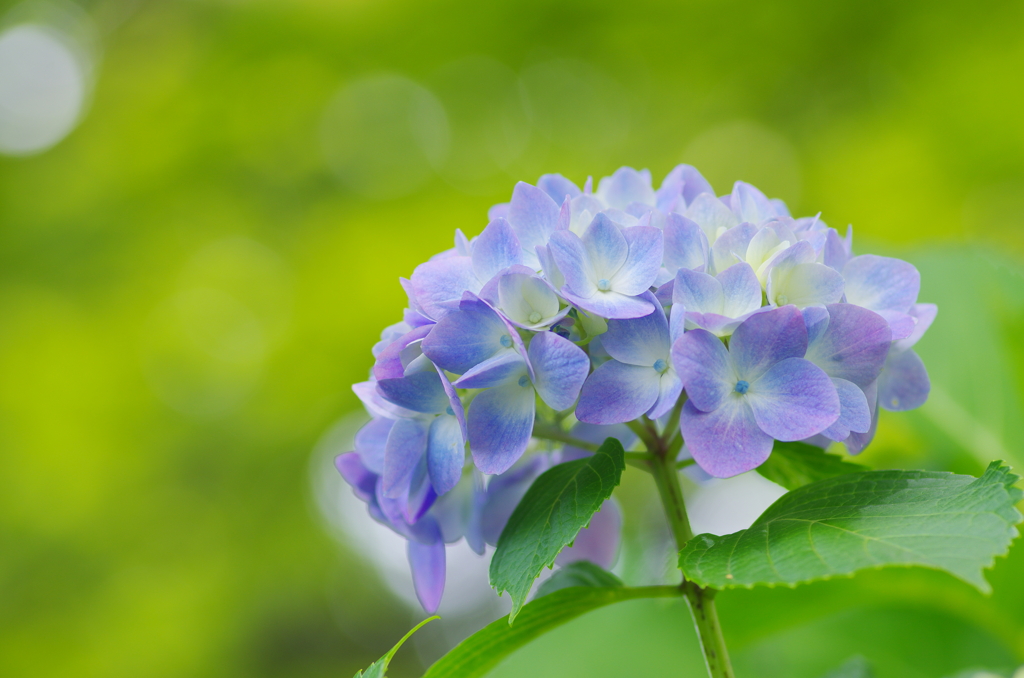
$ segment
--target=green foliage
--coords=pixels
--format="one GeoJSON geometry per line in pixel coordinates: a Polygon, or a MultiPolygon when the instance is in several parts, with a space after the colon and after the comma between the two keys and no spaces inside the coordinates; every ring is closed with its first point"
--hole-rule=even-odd
{"type": "Polygon", "coordinates": [[[536,593],[537,598],[544,596],[565,588],[582,586],[587,587],[608,587],[612,588],[625,585],[618,577],[597,565],[589,561],[584,560],[571,563],[560,568],[551,577],[541,584],[536,593]]]}
{"type": "Polygon", "coordinates": [[[395,654],[408,639],[418,630],[428,623],[441,617],[436,615],[423,620],[408,632],[382,657],[364,670],[357,671],[354,678],[385,678],[388,666],[395,654]]]}
{"type": "Polygon", "coordinates": [[[624,588],[621,584],[611,587],[578,586],[559,590],[534,600],[521,609],[516,625],[512,626],[509,617],[504,617],[492,623],[463,641],[429,668],[422,678],[474,678],[485,675],[508,655],[538,636],[587,612],[613,603],[642,598],[676,597],[682,594],[678,587],[666,586],[624,588]]]}
{"type": "Polygon", "coordinates": [[[522,607],[535,579],[546,565],[550,567],[563,547],[572,543],[579,531],[588,525],[592,516],[611,495],[613,488],[618,485],[625,464],[623,447],[618,440],[608,437],[593,456],[557,465],[538,477],[513,512],[500,537],[490,565],[490,582],[499,593],[508,591],[514,604],[508,620],[510,625],[522,607]]]}
{"type": "Polygon", "coordinates": [[[823,678],[875,678],[875,673],[869,663],[861,656],[854,656],[837,668],[827,673],[823,678]]]}
{"type": "Polygon", "coordinates": [[[679,563],[687,577],[698,584],[715,588],[800,583],[890,565],[918,565],[945,570],[987,593],[990,589],[981,571],[992,564],[995,556],[1005,554],[1022,518],[1014,506],[1023,493],[1012,485],[1018,478],[999,462],[993,462],[981,478],[928,471],[876,471],[846,475],[807,485],[780,498],[749,529],[721,537],[706,534],[695,537],[681,552],[679,563]]]}
{"type": "Polygon", "coordinates": [[[849,462],[836,455],[830,454],[818,447],[804,443],[775,441],[771,456],[756,470],[764,477],[789,490],[793,490],[811,483],[840,475],[866,471],[867,467],[849,462]]]}

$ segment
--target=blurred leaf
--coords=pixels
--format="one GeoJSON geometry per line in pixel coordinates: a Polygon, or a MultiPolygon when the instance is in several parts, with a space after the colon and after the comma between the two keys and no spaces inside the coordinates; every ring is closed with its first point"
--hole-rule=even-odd
{"type": "Polygon", "coordinates": [[[823,678],[874,678],[875,674],[871,666],[866,659],[860,656],[856,656],[851,658],[838,668],[826,674],[823,678]]]}
{"type": "Polygon", "coordinates": [[[818,447],[804,443],[775,441],[771,456],[756,470],[764,477],[789,490],[794,490],[810,483],[845,474],[867,471],[867,467],[846,461],[837,455],[830,454],[818,447]]]}
{"type": "Polygon", "coordinates": [[[793,491],[772,505],[749,529],[721,537],[706,534],[693,538],[681,552],[679,564],[687,577],[701,585],[719,588],[798,583],[849,574],[861,569],[891,565],[920,565],[945,570],[985,591],[991,590],[981,570],[992,565],[994,557],[1006,553],[1022,517],[1013,505],[1022,498],[1022,491],[1011,486],[1018,478],[999,462],[993,462],[981,478],[927,471],[874,471],[824,480],[793,491]]]}
{"type": "Polygon", "coordinates": [[[507,616],[495,621],[463,641],[429,668],[422,678],[472,678],[485,675],[505,657],[538,636],[591,610],[622,601],[644,598],[676,597],[681,595],[681,590],[675,586],[625,587],[620,585],[613,587],[576,587],[566,588],[534,600],[521,609],[517,624],[512,626],[507,616]]]}
{"type": "Polygon", "coordinates": [[[522,607],[535,579],[546,565],[550,567],[563,547],[571,543],[619,483],[621,474],[625,467],[623,446],[615,439],[608,437],[593,456],[557,465],[537,478],[513,512],[500,537],[490,565],[490,582],[499,594],[508,590],[514,604],[508,620],[510,625],[522,607]]]}
{"type": "Polygon", "coordinates": [[[414,633],[429,622],[441,618],[435,615],[422,621],[402,637],[394,647],[380,659],[364,670],[358,671],[353,678],[384,678],[389,664],[397,651],[414,633]]]}
{"type": "Polygon", "coordinates": [[[619,587],[625,585],[618,577],[590,561],[582,560],[563,566],[548,579],[540,585],[536,594],[536,598],[544,596],[565,588],[582,586],[587,587],[619,587]]]}

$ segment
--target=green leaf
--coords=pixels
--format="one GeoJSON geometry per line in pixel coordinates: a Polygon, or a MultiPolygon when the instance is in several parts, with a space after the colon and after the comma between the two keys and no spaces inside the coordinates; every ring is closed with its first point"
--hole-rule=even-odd
{"type": "Polygon", "coordinates": [[[854,656],[848,660],[842,665],[826,674],[823,678],[875,678],[875,673],[870,665],[864,657],[860,656],[854,656]]]}
{"type": "Polygon", "coordinates": [[[522,607],[535,579],[545,566],[550,567],[563,547],[572,543],[579,531],[588,525],[592,516],[611,495],[625,467],[623,446],[617,439],[608,438],[592,456],[558,465],[550,469],[537,478],[513,512],[500,537],[490,564],[490,583],[500,593],[508,591],[514,603],[509,618],[510,625],[522,607]]]}
{"type": "Polygon", "coordinates": [[[641,598],[674,597],[682,595],[682,590],[676,586],[628,587],[619,586],[610,588],[586,587],[566,588],[533,600],[522,609],[515,625],[510,625],[507,616],[495,621],[463,641],[429,668],[422,678],[477,678],[486,674],[504,658],[536,637],[589,611],[614,603],[641,598]]]}
{"type": "Polygon", "coordinates": [[[535,598],[547,595],[561,589],[580,586],[587,587],[619,587],[625,585],[618,577],[590,561],[582,560],[563,566],[558,570],[538,588],[535,598]]]}
{"type": "Polygon", "coordinates": [[[804,486],[781,497],[746,530],[720,537],[707,534],[697,535],[681,551],[679,564],[686,577],[702,586],[725,588],[798,583],[850,574],[862,569],[896,565],[918,565],[947,571],[987,593],[991,590],[981,571],[992,566],[995,555],[1005,555],[1023,517],[1014,506],[1024,494],[1012,485],[1018,478],[999,462],[993,462],[981,478],[928,471],[875,471],[845,475],[804,486]]]}
{"type": "Polygon", "coordinates": [[[441,618],[435,615],[422,621],[401,638],[391,650],[378,660],[372,664],[365,670],[357,671],[353,678],[385,678],[387,668],[394,655],[407,640],[418,630],[429,622],[441,618]]]}
{"type": "Polygon", "coordinates": [[[804,443],[775,441],[771,456],[756,470],[764,477],[789,490],[793,490],[814,482],[841,475],[866,471],[867,467],[846,461],[840,456],[828,453],[818,447],[804,443]]]}

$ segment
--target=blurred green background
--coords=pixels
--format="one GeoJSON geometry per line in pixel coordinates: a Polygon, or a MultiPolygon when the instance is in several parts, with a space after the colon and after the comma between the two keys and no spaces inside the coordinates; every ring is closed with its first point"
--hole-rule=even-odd
{"type": "MultiPolygon", "coordinates": [[[[875,467],[908,466],[978,473],[989,459],[1002,458],[1024,470],[1024,341],[1024,5],[1020,2],[631,2],[193,1],[98,0],[32,15],[72,17],[79,52],[85,107],[67,138],[34,154],[0,156],[0,676],[345,677],[382,654],[420,614],[392,594],[372,564],[337,539],[314,498],[314,480],[329,472],[329,456],[312,454],[325,430],[358,407],[348,385],[365,377],[379,329],[397,320],[405,298],[396,279],[451,242],[454,227],[478,234],[491,204],[507,200],[515,181],[558,171],[581,183],[625,164],[650,168],[657,180],[679,161],[697,165],[721,193],[740,178],[841,229],[853,223],[856,249],[906,257],[923,271],[922,300],[940,304],[939,320],[918,347],[934,379],[933,399],[918,412],[883,416],[878,441],[862,458],[875,467]]],[[[815,678],[859,653],[884,677],[939,678],[976,666],[1005,672],[1024,661],[1024,544],[989,572],[996,593],[989,598],[939,572],[894,569],[800,588],[722,593],[718,602],[739,677],[815,678]]],[[[515,654],[495,676],[703,675],[683,605],[641,600],[590,614],[515,654]]],[[[628,527],[639,530],[650,480],[630,470],[623,488],[628,527]]],[[[414,676],[437,648],[426,637],[393,664],[395,677],[414,676]]],[[[5,6],[7,29],[22,20],[24,7],[5,6]]]]}

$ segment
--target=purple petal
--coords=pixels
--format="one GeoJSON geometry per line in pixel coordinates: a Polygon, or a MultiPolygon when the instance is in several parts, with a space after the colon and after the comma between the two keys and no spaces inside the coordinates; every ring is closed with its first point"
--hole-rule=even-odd
{"type": "Polygon", "coordinates": [[[713,195],[713,189],[703,176],[693,166],[682,164],[675,167],[665,178],[657,193],[659,209],[666,209],[662,205],[663,200],[673,195],[681,194],[684,200],[684,206],[690,204],[700,194],[705,192],[713,195]]]}
{"type": "Polygon", "coordinates": [[[449,404],[447,395],[441,383],[440,377],[436,371],[432,369],[430,371],[418,372],[399,379],[385,379],[377,382],[377,387],[381,394],[391,402],[399,406],[415,412],[435,414],[445,411],[449,404]]]}
{"type": "Polygon", "coordinates": [[[907,337],[896,342],[894,349],[898,351],[903,351],[907,350],[916,344],[932,324],[937,314],[937,306],[934,304],[917,303],[911,308],[908,315],[916,320],[913,331],[907,337]]]}
{"type": "Polygon", "coordinates": [[[822,431],[822,435],[833,441],[842,441],[846,439],[853,433],[866,433],[871,427],[872,417],[869,405],[864,392],[855,383],[842,379],[832,379],[833,383],[836,388],[840,403],[840,417],[831,425],[822,431]]]}
{"type": "Polygon", "coordinates": [[[757,227],[745,222],[722,233],[713,244],[711,250],[711,273],[717,273],[745,260],[745,256],[748,246],[753,238],[758,232],[757,227]]]}
{"type": "Polygon", "coordinates": [[[447,315],[438,322],[422,342],[423,353],[434,363],[444,369],[457,374],[463,374],[471,368],[512,345],[514,339],[505,324],[494,310],[484,302],[470,300],[462,303],[458,311],[447,315]]]}
{"type": "Polygon", "coordinates": [[[916,319],[909,314],[897,311],[887,310],[880,310],[876,312],[887,321],[889,326],[893,341],[900,341],[908,339],[914,332],[916,325],[916,319]]]}
{"type": "MultiPolygon", "coordinates": [[[[673,307],[679,307],[689,313],[695,313],[716,312],[721,310],[724,304],[722,285],[715,277],[703,272],[686,269],[680,269],[677,273],[673,285],[673,295],[672,299],[673,307]]],[[[760,284],[757,290],[760,294],[760,284]]]]}
{"type": "Polygon", "coordinates": [[[472,260],[468,257],[457,256],[429,261],[420,265],[414,270],[411,281],[416,300],[428,317],[437,320],[456,310],[465,291],[480,292],[481,283],[474,270],[472,260]]]}
{"type": "Polygon", "coordinates": [[[523,250],[517,237],[510,224],[504,219],[496,219],[490,223],[472,244],[472,254],[471,258],[474,271],[479,281],[484,282],[488,281],[501,271],[513,265],[522,263],[523,250]]]}
{"type": "Polygon", "coordinates": [[[352,488],[357,497],[363,501],[369,502],[375,493],[378,476],[370,470],[362,463],[358,454],[354,452],[339,455],[335,459],[335,466],[343,478],[352,488]]]}
{"type": "Polygon", "coordinates": [[[659,360],[667,361],[671,345],[667,320],[660,304],[656,302],[652,295],[648,292],[644,297],[654,305],[654,312],[642,317],[629,319],[611,319],[608,323],[608,330],[602,337],[602,345],[609,355],[621,362],[638,366],[651,367],[659,360]]]}
{"type": "Polygon", "coordinates": [[[570,341],[552,332],[542,332],[534,336],[528,349],[530,362],[535,370],[534,387],[544,402],[557,411],[566,410],[574,404],[589,373],[590,361],[586,353],[570,341]]]}
{"type": "Polygon", "coordinates": [[[838,271],[842,272],[851,255],[849,238],[847,241],[842,240],[835,229],[829,228],[826,234],[823,255],[824,264],[838,271]]]}
{"type": "Polygon", "coordinates": [[[732,209],[741,222],[749,222],[755,224],[778,216],[773,206],[764,194],[752,185],[738,180],[734,185],[731,203],[732,209]]]}
{"type": "Polygon", "coordinates": [[[701,269],[706,268],[708,263],[709,247],[706,235],[696,223],[676,213],[671,213],[667,216],[665,226],[663,230],[664,254],[663,265],[671,274],[680,269],[701,269]]]}
{"type": "Polygon", "coordinates": [[[869,411],[871,418],[871,424],[869,430],[865,433],[851,432],[850,436],[846,439],[843,442],[849,454],[854,455],[858,454],[864,450],[872,441],[877,429],[878,419],[878,391],[877,382],[873,382],[864,389],[864,393],[869,407],[869,411]]]}
{"type": "Polygon", "coordinates": [[[487,544],[495,545],[510,516],[534,480],[538,476],[550,467],[550,457],[546,455],[535,455],[521,462],[506,472],[491,479],[486,490],[487,496],[481,512],[481,529],[483,537],[487,544]]]}
{"type": "Polygon", "coordinates": [[[571,198],[575,198],[581,195],[581,190],[577,187],[575,183],[559,174],[546,174],[541,176],[537,183],[537,187],[546,193],[555,202],[561,204],[568,195],[571,198]]]}
{"type": "Polygon", "coordinates": [[[562,550],[556,558],[556,564],[562,566],[581,560],[589,561],[607,570],[614,565],[621,537],[623,519],[621,510],[614,498],[604,501],[599,511],[592,516],[589,525],[579,532],[571,546],[562,550]]]}
{"type": "Polygon", "coordinates": [[[812,363],[801,358],[788,358],[774,364],[757,381],[751,381],[746,396],[758,426],[766,433],[776,439],[786,441],[800,440],[822,432],[836,421],[840,414],[840,401],[831,379],[819,368],[812,363]]]}
{"type": "Polygon", "coordinates": [[[740,378],[752,383],[774,364],[788,358],[803,358],[807,348],[807,331],[801,312],[793,306],[785,306],[754,314],[737,327],[730,341],[730,353],[740,378]]]}
{"type": "Polygon", "coordinates": [[[439,605],[444,591],[446,571],[445,547],[438,530],[438,537],[436,541],[425,543],[418,541],[410,540],[407,545],[407,553],[416,594],[424,610],[429,614],[435,613],[439,605]]]}
{"type": "Polygon", "coordinates": [[[541,189],[519,181],[514,189],[507,218],[514,229],[523,248],[531,256],[537,246],[546,245],[550,236],[557,228],[561,199],[554,200],[541,189]]]}
{"type": "Polygon", "coordinates": [[[408,492],[416,465],[421,461],[426,450],[429,424],[419,419],[398,419],[392,428],[386,444],[384,466],[382,478],[383,492],[384,496],[392,499],[397,498],[408,492]]]}
{"type": "Polygon", "coordinates": [[[651,185],[651,176],[648,170],[638,171],[628,167],[620,167],[611,177],[605,177],[600,180],[596,196],[614,209],[623,209],[631,203],[642,203],[646,205],[655,205],[655,193],[651,185]]]}
{"type": "Polygon", "coordinates": [[[593,281],[586,249],[581,239],[570,231],[557,231],[552,237],[548,246],[548,250],[561,275],[565,281],[565,287],[575,294],[589,297],[597,291],[596,280],[593,281]]]}
{"type": "Polygon", "coordinates": [[[649,411],[657,402],[660,392],[661,375],[653,368],[624,364],[613,359],[606,362],[596,369],[584,383],[576,410],[576,416],[581,421],[594,424],[615,424],[631,421],[649,411]]]}
{"type": "Polygon", "coordinates": [[[438,373],[443,387],[448,398],[448,406],[451,412],[456,418],[461,428],[464,440],[468,437],[464,408],[457,392],[442,369],[436,366],[435,369],[438,373]]]}
{"type": "Polygon", "coordinates": [[[545,246],[536,248],[537,255],[544,277],[556,290],[565,285],[565,280],[551,253],[551,249],[545,246]]]}
{"type": "Polygon", "coordinates": [[[405,373],[405,368],[407,364],[403,359],[410,345],[423,339],[431,330],[434,324],[426,324],[415,328],[401,336],[396,340],[391,342],[377,357],[373,370],[374,377],[378,379],[401,378],[405,373]]]}
{"type": "Polygon", "coordinates": [[[359,398],[370,414],[374,417],[381,417],[393,419],[412,416],[416,414],[410,410],[400,407],[386,400],[378,391],[376,381],[360,382],[352,385],[352,390],[359,398]]]}
{"type": "Polygon", "coordinates": [[[430,426],[428,437],[427,456],[427,467],[431,483],[438,496],[443,495],[453,489],[460,480],[465,460],[465,441],[459,421],[454,416],[443,415],[436,417],[430,426]]]}
{"type": "Polygon", "coordinates": [[[758,427],[745,398],[729,398],[718,408],[711,412],[702,412],[695,407],[692,400],[686,402],[681,412],[680,425],[687,447],[700,467],[713,476],[723,478],[734,476],[757,467],[771,455],[773,439],[758,427]]]}
{"type": "Polygon", "coordinates": [[[354,442],[355,451],[366,468],[378,475],[383,473],[384,458],[387,438],[394,423],[394,419],[380,418],[375,418],[362,427],[356,434],[354,442]]]}
{"type": "Polygon", "coordinates": [[[809,344],[805,357],[826,372],[830,377],[847,380],[863,387],[877,379],[889,351],[891,333],[885,320],[875,312],[850,304],[832,304],[826,307],[828,314],[827,325],[823,320],[812,327],[817,336],[809,344]],[[824,330],[818,331],[823,324],[824,330]]]}
{"type": "Polygon", "coordinates": [[[902,260],[874,255],[863,255],[850,259],[842,270],[846,283],[846,297],[848,302],[876,311],[893,311],[906,313],[916,301],[920,286],[920,275],[915,267],[902,260]]]}
{"type": "Polygon", "coordinates": [[[900,352],[890,352],[878,381],[878,390],[879,404],[882,408],[892,411],[904,411],[917,408],[925,403],[930,391],[930,379],[922,361],[915,351],[911,349],[900,352]]]}
{"type": "Polygon", "coordinates": [[[629,296],[637,296],[648,290],[655,282],[663,261],[663,245],[662,232],[657,228],[646,226],[636,226],[621,230],[628,247],[628,254],[623,264],[610,279],[611,289],[629,296]]]}
{"type": "Polygon", "coordinates": [[[671,354],[675,369],[690,400],[700,410],[709,412],[719,408],[733,390],[738,379],[732,367],[728,351],[720,340],[708,331],[697,329],[686,332],[672,345],[671,354]]]}
{"type": "Polygon", "coordinates": [[[567,286],[562,289],[562,296],[583,310],[604,318],[633,318],[645,316],[653,312],[655,305],[642,297],[628,296],[614,291],[604,292],[595,291],[592,296],[585,297],[574,294],[567,286]]]}
{"type": "Polygon", "coordinates": [[[676,374],[671,369],[661,375],[659,386],[659,394],[657,400],[647,414],[650,419],[657,419],[668,413],[676,403],[682,391],[682,382],[676,374]]]}
{"type": "MultiPolygon", "coordinates": [[[[621,229],[603,213],[599,213],[587,228],[582,237],[582,241],[586,255],[588,271],[595,283],[600,279],[611,280],[613,276],[623,265],[626,261],[629,253],[629,245],[626,240],[621,229]]],[[[570,276],[563,270],[568,282],[570,276]]]]}
{"type": "Polygon", "coordinates": [[[471,405],[468,416],[469,443],[474,462],[481,471],[487,474],[503,473],[522,456],[531,437],[535,413],[534,390],[529,381],[523,386],[515,382],[508,385],[487,389],[476,396],[471,405]]]}
{"type": "Polygon", "coordinates": [[[511,349],[505,349],[496,355],[473,367],[453,383],[457,388],[487,388],[516,382],[523,376],[529,375],[526,362],[518,352],[511,349]]]}
{"type": "Polygon", "coordinates": [[[716,277],[721,286],[723,298],[723,304],[721,308],[722,315],[731,318],[739,318],[755,311],[761,307],[761,287],[756,274],[750,265],[744,262],[732,266],[719,273],[716,277]]]}

